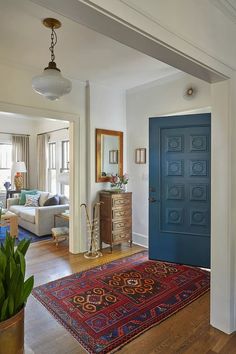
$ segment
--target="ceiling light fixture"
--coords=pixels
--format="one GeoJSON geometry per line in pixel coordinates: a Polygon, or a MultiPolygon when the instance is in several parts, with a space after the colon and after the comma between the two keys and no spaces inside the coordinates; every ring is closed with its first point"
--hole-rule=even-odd
{"type": "Polygon", "coordinates": [[[196,96],[197,92],[197,88],[194,86],[188,86],[184,91],[183,95],[185,99],[192,99],[196,96]]]}
{"type": "Polygon", "coordinates": [[[61,27],[61,22],[56,19],[51,18],[47,18],[42,21],[44,26],[51,29],[51,45],[49,49],[51,53],[51,60],[48,65],[44,70],[44,72],[40,75],[33,77],[32,82],[32,88],[38,93],[44,96],[50,100],[57,100],[62,96],[69,93],[72,87],[71,81],[65,78],[61,74],[60,69],[58,69],[56,65],[55,60],[54,48],[57,42],[57,36],[55,30],[61,27]]]}

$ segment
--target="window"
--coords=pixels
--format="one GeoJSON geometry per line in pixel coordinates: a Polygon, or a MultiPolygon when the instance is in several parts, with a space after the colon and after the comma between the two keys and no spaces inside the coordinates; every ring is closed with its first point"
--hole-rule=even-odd
{"type": "Polygon", "coordinates": [[[49,169],[56,169],[56,144],[54,141],[53,143],[49,143],[49,169]]]}
{"type": "Polygon", "coordinates": [[[69,198],[69,187],[68,183],[69,169],[69,140],[59,140],[55,138],[56,142],[55,140],[48,143],[48,189],[50,193],[56,194],[56,193],[60,194],[64,194],[69,198]]]}
{"type": "Polygon", "coordinates": [[[7,181],[11,181],[11,174],[12,154],[12,145],[10,144],[0,143],[0,190],[4,190],[4,183],[7,181]]]}
{"type": "MultiPolygon", "coordinates": [[[[62,146],[61,153],[61,172],[68,171],[69,169],[69,142],[67,139],[66,141],[62,141],[62,143],[61,148],[62,146]]],[[[61,193],[65,195],[69,198],[69,184],[66,184],[61,183],[61,188],[60,186],[61,192],[61,193]]],[[[69,183],[69,181],[67,182],[69,183]]]]}
{"type": "Polygon", "coordinates": [[[69,185],[62,185],[62,194],[64,194],[68,199],[69,197],[69,185]]]}
{"type": "Polygon", "coordinates": [[[64,170],[68,170],[69,168],[69,141],[62,141],[62,160],[61,169],[64,170]]]}
{"type": "Polygon", "coordinates": [[[56,143],[54,142],[48,144],[48,157],[49,158],[48,163],[48,182],[49,192],[54,193],[56,194],[57,192],[56,167],[56,143]]]}

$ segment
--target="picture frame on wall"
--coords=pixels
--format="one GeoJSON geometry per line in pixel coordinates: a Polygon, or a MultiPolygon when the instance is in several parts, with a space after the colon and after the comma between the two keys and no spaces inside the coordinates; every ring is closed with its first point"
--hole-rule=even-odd
{"type": "Polygon", "coordinates": [[[146,148],[138,148],[136,149],[135,150],[135,163],[138,164],[145,164],[146,162],[146,148]]]}

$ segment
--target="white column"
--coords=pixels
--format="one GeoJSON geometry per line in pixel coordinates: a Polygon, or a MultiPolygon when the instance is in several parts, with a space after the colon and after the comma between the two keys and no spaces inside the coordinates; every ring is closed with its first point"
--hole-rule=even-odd
{"type": "MultiPolygon", "coordinates": [[[[231,218],[232,206],[232,202],[236,197],[236,193],[232,193],[232,165],[231,156],[236,162],[236,149],[233,153],[232,148],[235,144],[232,138],[235,127],[231,124],[232,112],[232,107],[229,99],[232,89],[230,80],[219,83],[212,84],[211,95],[212,93],[212,141],[211,192],[211,265],[212,269],[211,274],[211,324],[215,327],[227,333],[230,333],[235,330],[234,321],[234,304],[235,300],[234,291],[234,238],[235,232],[232,226],[236,217],[231,218]]],[[[235,185],[236,181],[233,181],[235,185]]]]}
{"type": "Polygon", "coordinates": [[[86,155],[85,138],[86,124],[85,120],[80,117],[79,121],[76,121],[70,124],[70,194],[70,216],[71,214],[70,223],[69,248],[70,252],[74,254],[86,251],[86,224],[84,221],[84,217],[81,217],[81,212],[80,203],[86,203],[87,198],[86,193],[86,155]]]}
{"type": "Polygon", "coordinates": [[[231,200],[230,213],[231,211],[230,219],[230,223],[231,227],[230,230],[231,234],[230,245],[230,263],[231,267],[230,278],[230,300],[232,304],[231,323],[232,321],[232,331],[236,331],[236,280],[235,276],[236,272],[236,219],[236,73],[235,70],[230,81],[230,93],[229,98],[230,108],[231,128],[230,126],[231,138],[231,200]]]}

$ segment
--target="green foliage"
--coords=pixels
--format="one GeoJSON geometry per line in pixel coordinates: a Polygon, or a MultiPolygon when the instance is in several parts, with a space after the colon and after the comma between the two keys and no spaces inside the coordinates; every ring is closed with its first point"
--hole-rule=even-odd
{"type": "Polygon", "coordinates": [[[15,238],[10,237],[8,231],[6,237],[4,244],[1,245],[0,250],[0,322],[5,320],[11,317],[21,310],[25,304],[33,288],[34,281],[34,277],[32,276],[25,281],[25,274],[26,268],[25,255],[29,247],[30,241],[25,239],[20,242],[17,247],[14,247],[15,243],[15,238]]]}

